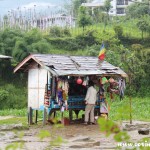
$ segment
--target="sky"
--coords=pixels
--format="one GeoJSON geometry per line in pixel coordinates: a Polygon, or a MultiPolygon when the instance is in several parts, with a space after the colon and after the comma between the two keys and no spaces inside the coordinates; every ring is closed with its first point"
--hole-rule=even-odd
{"type": "Polygon", "coordinates": [[[2,16],[9,13],[8,12],[8,11],[20,9],[23,11],[25,11],[25,9],[31,9],[35,8],[37,10],[42,10],[50,8],[54,9],[55,8],[61,8],[61,5],[62,7],[65,0],[0,0],[0,16],[2,16]]]}

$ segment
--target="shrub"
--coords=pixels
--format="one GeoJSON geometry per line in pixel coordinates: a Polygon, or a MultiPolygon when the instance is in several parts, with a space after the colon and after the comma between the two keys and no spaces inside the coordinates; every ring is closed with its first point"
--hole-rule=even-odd
{"type": "Polygon", "coordinates": [[[9,96],[9,95],[8,91],[0,89],[0,102],[2,105],[3,101],[4,103],[5,101],[9,96]]]}
{"type": "Polygon", "coordinates": [[[50,32],[49,33],[50,37],[60,37],[69,36],[70,38],[71,35],[70,30],[67,28],[63,28],[55,26],[50,28],[50,32]]]}
{"type": "Polygon", "coordinates": [[[1,106],[0,104],[0,109],[7,109],[12,108],[12,109],[16,108],[18,109],[26,107],[27,103],[26,99],[27,95],[27,91],[26,88],[23,87],[19,88],[21,87],[17,87],[11,84],[5,84],[5,86],[0,87],[4,89],[1,89],[0,92],[0,100],[1,106]]]}
{"type": "Polygon", "coordinates": [[[119,38],[122,37],[123,33],[123,29],[122,26],[118,25],[115,25],[113,28],[117,37],[119,38]]]}
{"type": "Polygon", "coordinates": [[[70,37],[62,38],[59,37],[55,38],[47,38],[47,39],[51,45],[52,45],[56,48],[60,49],[64,48],[63,49],[71,51],[72,50],[78,50],[76,49],[80,48],[78,44],[79,43],[77,43],[75,38],[70,37]]]}
{"type": "Polygon", "coordinates": [[[79,46],[80,44],[81,48],[85,48],[85,46],[91,46],[95,44],[96,42],[96,38],[94,34],[96,32],[93,30],[88,30],[83,34],[81,34],[76,37],[76,39],[79,46]]]}

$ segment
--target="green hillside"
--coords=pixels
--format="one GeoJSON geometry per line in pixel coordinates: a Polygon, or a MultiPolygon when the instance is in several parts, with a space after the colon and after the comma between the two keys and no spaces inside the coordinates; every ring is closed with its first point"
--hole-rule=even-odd
{"type": "Polygon", "coordinates": [[[137,25],[138,19],[128,19],[123,17],[121,18],[114,18],[113,20],[109,20],[108,24],[106,25],[102,22],[98,23],[94,23],[91,25],[87,25],[83,31],[83,27],[78,27],[69,29],[69,28],[52,27],[45,31],[41,31],[38,29],[34,29],[27,31],[23,31],[19,29],[6,28],[6,29],[0,31],[0,54],[8,55],[13,57],[12,61],[7,61],[1,60],[0,67],[0,103],[1,101],[0,109],[18,108],[22,108],[26,107],[27,99],[26,101],[27,93],[27,88],[26,90],[27,83],[26,74],[13,74],[13,68],[24,58],[31,53],[46,53],[68,55],[77,55],[98,56],[101,44],[104,42],[106,49],[106,60],[116,66],[121,68],[129,75],[130,79],[130,86],[127,79],[127,85],[126,96],[131,95],[134,97],[141,97],[141,98],[150,96],[150,79],[149,81],[150,71],[149,67],[150,65],[150,41],[149,43],[150,35],[147,30],[142,32],[137,25]],[[21,82],[15,82],[19,80],[21,82]],[[9,105],[4,105],[7,103],[9,105]]]}

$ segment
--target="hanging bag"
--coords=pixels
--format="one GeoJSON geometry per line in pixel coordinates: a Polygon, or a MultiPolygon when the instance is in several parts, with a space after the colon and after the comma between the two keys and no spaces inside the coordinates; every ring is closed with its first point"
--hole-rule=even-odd
{"type": "Polygon", "coordinates": [[[105,103],[106,102],[101,102],[100,109],[100,113],[104,113],[104,114],[108,113],[108,109],[105,103]]]}

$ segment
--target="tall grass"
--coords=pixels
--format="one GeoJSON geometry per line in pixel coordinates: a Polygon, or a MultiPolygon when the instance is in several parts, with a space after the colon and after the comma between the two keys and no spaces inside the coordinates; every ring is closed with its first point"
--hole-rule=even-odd
{"type": "MultiPolygon", "coordinates": [[[[124,100],[120,101],[118,97],[116,97],[115,101],[111,102],[110,102],[108,97],[108,102],[110,106],[109,119],[114,121],[119,120],[129,120],[130,118],[130,99],[129,97],[125,97],[124,100]]],[[[150,121],[150,104],[148,96],[147,98],[131,98],[132,104],[132,118],[133,120],[137,120],[150,121]]],[[[27,117],[27,109],[25,108],[23,109],[14,109],[0,110],[0,116],[12,116],[23,117],[27,117]]],[[[61,114],[58,110],[57,112],[57,116],[60,120],[61,116],[61,114]]],[[[42,118],[43,114],[42,116],[43,112],[41,111],[39,111],[39,118],[42,118]]],[[[68,111],[65,111],[64,116],[64,117],[68,117],[68,111]]],[[[81,117],[84,112],[82,111],[80,111],[79,117],[81,117]]],[[[74,113],[73,112],[74,120],[76,117],[74,113]]]]}
{"type": "Polygon", "coordinates": [[[23,108],[25,109],[10,109],[0,110],[0,116],[12,116],[23,117],[27,116],[27,108],[23,108]]]}
{"type": "MultiPolygon", "coordinates": [[[[90,25],[85,28],[85,30],[94,30],[96,31],[101,35],[105,33],[105,31],[109,33],[110,34],[114,34],[114,28],[113,30],[115,24],[122,26],[123,30],[123,33],[125,37],[136,38],[136,39],[139,38],[141,39],[141,31],[138,29],[137,24],[136,26],[138,20],[136,19],[127,20],[125,17],[124,19],[120,20],[122,19],[115,21],[117,20],[110,20],[108,24],[107,24],[105,28],[104,27],[104,23],[99,23],[90,25]]],[[[84,33],[82,27],[78,27],[74,28],[70,28],[72,29],[70,31],[72,36],[76,36],[80,34],[83,34],[84,33]]],[[[150,35],[144,34],[144,37],[146,37],[150,35]]]]}
{"type": "MultiPolygon", "coordinates": [[[[131,97],[131,110],[132,118],[133,120],[137,120],[150,121],[150,104],[148,96],[147,98],[133,98],[131,97]]],[[[113,102],[109,102],[110,107],[111,109],[110,108],[109,118],[112,120],[129,120],[130,118],[130,98],[128,97],[125,98],[125,99],[121,101],[118,99],[117,99],[113,102]]]]}

